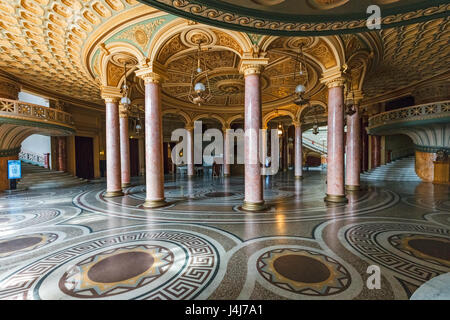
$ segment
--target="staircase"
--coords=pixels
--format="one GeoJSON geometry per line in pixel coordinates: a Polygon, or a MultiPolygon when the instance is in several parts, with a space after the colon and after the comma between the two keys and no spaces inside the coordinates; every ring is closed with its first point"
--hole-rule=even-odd
{"type": "Polygon", "coordinates": [[[18,182],[17,187],[19,189],[26,189],[33,190],[51,188],[55,188],[70,187],[75,186],[86,183],[88,181],[86,179],[75,177],[69,174],[69,173],[51,170],[38,166],[23,162],[22,163],[22,179],[18,182]]]}
{"type": "Polygon", "coordinates": [[[415,181],[420,182],[422,181],[415,172],[415,156],[410,156],[389,163],[376,168],[368,172],[361,174],[361,180],[372,181],[415,181]]]}

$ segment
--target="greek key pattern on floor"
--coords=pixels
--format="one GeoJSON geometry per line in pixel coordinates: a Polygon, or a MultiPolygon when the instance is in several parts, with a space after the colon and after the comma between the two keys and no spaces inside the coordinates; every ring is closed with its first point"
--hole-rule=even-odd
{"type": "Polygon", "coordinates": [[[266,212],[248,213],[239,210],[244,194],[242,177],[227,178],[166,179],[165,190],[169,206],[149,211],[140,207],[146,197],[142,179],[134,180],[132,186],[125,189],[125,197],[103,198],[105,184],[98,183],[57,190],[20,192],[14,195],[0,195],[0,299],[276,299],[408,299],[421,284],[450,270],[450,209],[448,201],[449,187],[433,187],[429,184],[413,183],[406,185],[390,183],[364,185],[361,191],[346,194],[350,203],[343,205],[326,205],[323,200],[325,189],[324,175],[316,172],[305,174],[305,179],[300,182],[287,173],[265,179],[265,198],[269,208],[266,212]],[[381,289],[369,289],[367,268],[374,265],[381,269],[381,289]]]}

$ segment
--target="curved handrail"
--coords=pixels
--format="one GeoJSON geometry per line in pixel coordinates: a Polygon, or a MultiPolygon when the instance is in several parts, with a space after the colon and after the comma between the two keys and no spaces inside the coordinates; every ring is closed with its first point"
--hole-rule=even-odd
{"type": "Polygon", "coordinates": [[[9,118],[33,121],[42,122],[68,127],[74,129],[73,123],[73,118],[71,114],[60,110],[30,103],[23,102],[23,101],[0,98],[0,117],[7,117],[9,118]]]}
{"type": "Polygon", "coordinates": [[[436,102],[431,103],[413,106],[408,107],[385,112],[381,113],[369,118],[369,122],[368,127],[370,129],[380,126],[392,123],[405,122],[411,121],[431,119],[450,116],[450,100],[446,101],[436,102]]]}

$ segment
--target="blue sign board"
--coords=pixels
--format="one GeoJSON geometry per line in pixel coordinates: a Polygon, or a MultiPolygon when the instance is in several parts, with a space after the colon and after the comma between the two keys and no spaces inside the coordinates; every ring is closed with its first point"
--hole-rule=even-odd
{"type": "Polygon", "coordinates": [[[8,160],[8,179],[21,179],[21,161],[19,160],[8,160]]]}

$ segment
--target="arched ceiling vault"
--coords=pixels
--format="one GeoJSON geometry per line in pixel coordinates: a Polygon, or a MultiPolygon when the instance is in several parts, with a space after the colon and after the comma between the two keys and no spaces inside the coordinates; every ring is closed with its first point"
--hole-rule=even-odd
{"type": "MultiPolygon", "coordinates": [[[[184,111],[193,119],[197,113],[224,113],[224,121],[228,121],[242,112],[243,79],[238,70],[239,60],[246,54],[256,50],[264,53],[270,61],[262,75],[264,114],[277,109],[284,109],[297,115],[300,109],[292,104],[292,96],[297,80],[293,77],[299,44],[303,42],[310,76],[309,93],[312,99],[326,105],[327,91],[320,81],[323,72],[333,69],[340,70],[347,69],[352,75],[353,87],[363,91],[366,98],[371,99],[402,86],[407,86],[438,73],[448,72],[449,32],[449,16],[433,20],[379,31],[325,36],[318,33],[311,37],[303,36],[282,37],[273,34],[264,35],[241,31],[228,31],[177,17],[131,0],[0,0],[0,68],[20,82],[52,93],[103,106],[100,91],[100,86],[120,86],[123,80],[123,66],[126,61],[128,68],[127,80],[133,84],[132,97],[136,102],[143,98],[143,82],[134,76],[134,70],[144,63],[157,64],[168,70],[169,78],[163,86],[163,108],[177,108],[184,111]],[[190,69],[195,57],[195,40],[200,37],[206,41],[204,54],[211,70],[210,80],[214,90],[214,98],[209,105],[198,107],[190,104],[185,95],[190,81],[190,69]]],[[[430,15],[448,12],[439,5],[430,15]]],[[[345,6],[339,5],[331,10],[338,12],[345,6]]],[[[404,1],[396,1],[400,7],[404,1]]]]}

